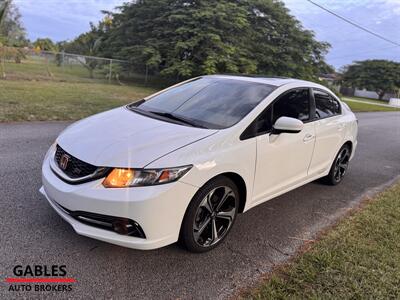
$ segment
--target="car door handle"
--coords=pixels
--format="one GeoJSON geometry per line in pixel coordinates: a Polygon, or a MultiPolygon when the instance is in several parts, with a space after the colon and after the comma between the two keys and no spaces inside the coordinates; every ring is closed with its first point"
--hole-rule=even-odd
{"type": "Polygon", "coordinates": [[[308,135],[307,133],[303,139],[303,142],[307,142],[313,139],[314,137],[314,135],[308,133],[308,135]]]}

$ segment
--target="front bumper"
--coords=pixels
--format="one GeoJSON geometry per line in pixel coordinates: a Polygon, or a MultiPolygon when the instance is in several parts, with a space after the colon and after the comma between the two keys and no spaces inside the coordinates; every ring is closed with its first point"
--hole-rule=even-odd
{"type": "Polygon", "coordinates": [[[147,250],[159,248],[175,242],[178,240],[181,223],[188,205],[198,188],[178,181],[173,183],[148,187],[139,187],[119,189],[104,188],[101,183],[102,179],[75,185],[68,184],[57,177],[50,168],[49,160],[54,158],[47,156],[44,161],[42,168],[42,179],[43,185],[40,190],[54,210],[66,221],[70,224],[78,234],[122,246],[136,249],[147,250]],[[70,216],[63,208],[73,211],[82,211],[131,219],[137,222],[144,231],[146,238],[139,238],[120,234],[83,223],[70,216]]]}

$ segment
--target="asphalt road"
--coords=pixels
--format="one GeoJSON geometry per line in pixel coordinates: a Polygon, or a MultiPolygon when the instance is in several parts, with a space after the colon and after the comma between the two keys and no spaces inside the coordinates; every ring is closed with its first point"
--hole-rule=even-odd
{"type": "Polygon", "coordinates": [[[0,253],[1,279],[0,298],[51,296],[78,298],[138,298],[142,299],[175,298],[225,298],[236,290],[253,282],[277,264],[288,260],[305,240],[314,238],[317,232],[329,225],[350,208],[358,203],[363,196],[387,183],[400,174],[400,113],[359,113],[359,143],[355,159],[351,163],[347,177],[339,186],[333,187],[312,183],[261,205],[240,216],[225,243],[215,250],[205,254],[191,254],[180,249],[176,244],[157,250],[145,252],[123,248],[80,236],[53,211],[38,191],[41,185],[40,167],[44,154],[57,135],[68,123],[42,123],[0,124],[0,210],[1,214],[0,229],[1,248],[0,253]],[[4,278],[12,276],[12,269],[17,264],[67,265],[68,276],[77,279],[72,291],[63,293],[9,292],[9,284],[4,282],[4,278]]]}

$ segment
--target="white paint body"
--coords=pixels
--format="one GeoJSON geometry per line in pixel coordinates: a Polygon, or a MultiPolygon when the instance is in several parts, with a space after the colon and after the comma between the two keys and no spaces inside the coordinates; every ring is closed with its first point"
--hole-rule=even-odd
{"type": "Polygon", "coordinates": [[[58,178],[50,168],[50,161],[54,159],[54,146],[48,151],[43,164],[43,186],[41,190],[51,205],[79,234],[119,245],[137,249],[155,249],[178,241],[181,224],[188,205],[197,191],[210,179],[223,173],[234,173],[242,178],[246,186],[246,199],[243,212],[255,206],[275,197],[328,174],[332,163],[340,148],[348,141],[352,144],[352,159],[357,143],[357,120],[346,104],[341,102],[342,114],[302,124],[300,133],[265,134],[241,141],[240,136],[252,121],[277,97],[290,89],[304,87],[313,87],[332,93],[323,86],[309,82],[289,79],[272,79],[237,77],[241,80],[257,81],[278,86],[275,90],[238,123],[226,129],[214,130],[189,127],[153,119],[130,111],[124,107],[101,113],[75,123],[62,132],[55,142],[72,155],[88,163],[98,166],[133,168],[160,168],[193,165],[192,169],[178,181],[163,185],[114,189],[103,187],[101,179],[80,184],[72,185],[58,178]],[[146,235],[146,239],[125,236],[84,224],[74,219],[64,212],[58,205],[74,211],[86,211],[100,214],[130,218],[140,224],[146,235]]]}

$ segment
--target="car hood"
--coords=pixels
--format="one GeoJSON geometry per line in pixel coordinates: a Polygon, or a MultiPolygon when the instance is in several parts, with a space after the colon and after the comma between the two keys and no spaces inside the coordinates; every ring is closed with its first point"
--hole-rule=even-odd
{"type": "Polygon", "coordinates": [[[207,137],[217,132],[217,130],[205,129],[185,126],[155,119],[130,111],[124,107],[122,107],[86,118],[73,124],[64,130],[57,139],[57,142],[65,151],[81,160],[97,166],[142,168],[153,161],[165,155],[185,146],[207,137]]]}

